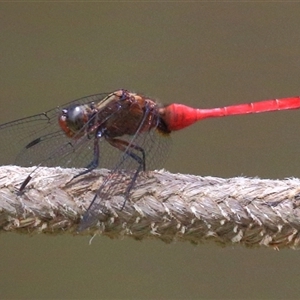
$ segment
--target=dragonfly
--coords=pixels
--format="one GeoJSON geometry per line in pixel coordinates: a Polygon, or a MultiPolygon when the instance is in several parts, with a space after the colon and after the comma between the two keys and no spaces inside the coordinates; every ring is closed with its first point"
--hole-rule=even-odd
{"type": "Polygon", "coordinates": [[[124,200],[120,210],[124,208],[139,175],[143,172],[161,167],[162,163],[166,160],[170,146],[170,132],[180,130],[204,119],[209,118],[296,109],[300,109],[300,97],[281,98],[214,108],[195,108],[182,104],[173,103],[168,105],[164,105],[144,95],[121,89],[113,92],[97,94],[77,99],[45,112],[13,121],[0,125],[0,165],[7,164],[13,164],[25,167],[35,166],[34,170],[24,180],[18,192],[26,192],[26,188],[32,178],[39,170],[41,166],[53,167],[55,166],[84,168],[73,179],[88,173],[99,167],[106,167],[111,170],[98,189],[81,219],[78,230],[85,230],[97,223],[98,211],[104,211],[103,202],[109,200],[117,186],[123,179],[123,170],[128,171],[130,179],[123,193],[124,200]]]}

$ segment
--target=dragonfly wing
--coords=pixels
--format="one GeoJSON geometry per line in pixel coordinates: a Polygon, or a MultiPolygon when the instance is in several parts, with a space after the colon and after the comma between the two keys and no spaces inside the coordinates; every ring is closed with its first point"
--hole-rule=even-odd
{"type": "MultiPolygon", "coordinates": [[[[32,144],[40,138],[41,138],[59,130],[58,125],[56,119],[56,122],[47,115],[47,113],[43,113],[1,125],[0,126],[0,147],[1,151],[0,164],[12,164],[17,163],[22,166],[31,166],[26,160],[22,160],[20,152],[21,153],[27,150],[27,145],[32,144]],[[16,160],[19,153],[20,157],[16,160]]],[[[37,152],[35,157],[39,156],[37,152]]]]}
{"type": "Polygon", "coordinates": [[[62,109],[70,105],[83,104],[94,102],[98,102],[104,99],[109,94],[106,93],[93,95],[74,100],[46,112],[3,124],[0,125],[0,165],[9,164],[15,164],[26,167],[41,164],[45,166],[57,166],[61,163],[71,166],[73,166],[69,159],[61,159],[60,155],[65,157],[72,152],[78,147],[83,144],[83,139],[75,143],[71,141],[65,135],[59,126],[58,121],[58,117],[62,109]]]}
{"type": "MultiPolygon", "coordinates": [[[[81,221],[78,231],[82,231],[96,224],[99,219],[100,214],[105,215],[108,217],[110,214],[106,204],[116,193],[121,194],[122,198],[119,209],[122,210],[124,203],[128,200],[126,197],[131,195],[126,195],[128,187],[129,186],[133,187],[136,173],[139,167],[141,167],[138,161],[132,158],[128,152],[131,151],[137,156],[141,157],[140,151],[128,147],[126,151],[120,156],[115,166],[109,174],[105,177],[103,182],[97,191],[81,221]],[[120,186],[126,187],[122,190],[120,190],[120,186]],[[126,178],[124,175],[124,170],[126,170],[126,178]],[[125,181],[126,179],[126,184],[121,184],[125,181]]],[[[146,160],[146,170],[152,170],[161,165],[166,159],[169,153],[170,145],[170,136],[162,136],[154,129],[153,129],[145,133],[140,133],[133,137],[124,136],[123,138],[128,141],[130,145],[134,145],[144,149],[146,160]]]]}
{"type": "Polygon", "coordinates": [[[124,181],[124,173],[121,171],[126,170],[126,177],[127,183],[125,184],[126,188],[119,192],[123,197],[122,201],[119,208],[121,210],[126,200],[126,190],[128,185],[132,184],[132,181],[136,172],[140,166],[133,158],[123,153],[117,164],[113,170],[105,177],[101,185],[97,191],[88,208],[83,217],[78,230],[81,231],[87,229],[87,228],[96,224],[98,220],[99,213],[101,212],[108,216],[110,212],[108,210],[106,204],[105,206],[106,201],[110,201],[111,197],[116,194],[116,190],[120,190],[121,183],[124,181]]]}

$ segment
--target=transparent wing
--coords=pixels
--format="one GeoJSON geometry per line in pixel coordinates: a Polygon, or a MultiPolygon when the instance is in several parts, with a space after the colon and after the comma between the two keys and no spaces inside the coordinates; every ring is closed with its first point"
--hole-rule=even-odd
{"type": "Polygon", "coordinates": [[[104,99],[109,94],[105,93],[85,97],[72,101],[46,112],[0,125],[0,165],[15,164],[26,167],[40,164],[46,166],[65,166],[84,167],[90,158],[89,152],[92,142],[85,137],[76,141],[73,141],[67,137],[58,125],[58,117],[61,109],[72,104],[85,104],[93,102],[98,102],[104,99]],[[81,151],[80,155],[81,159],[75,160],[77,149],[81,151]],[[81,146],[86,144],[86,148],[81,146]]]}
{"type": "MultiPolygon", "coordinates": [[[[108,93],[89,96],[72,101],[61,106],[43,113],[0,125],[0,164],[16,164],[22,166],[32,166],[36,165],[49,166],[85,167],[94,159],[94,136],[85,135],[77,139],[71,139],[67,137],[58,125],[58,117],[62,108],[66,107],[72,104],[85,104],[93,102],[98,103],[104,100],[108,93]]],[[[125,151],[121,151],[105,141],[105,139],[99,141],[100,156],[100,162],[99,167],[104,167],[112,169],[111,173],[107,176],[94,197],[81,225],[83,227],[95,220],[95,214],[98,210],[103,208],[104,200],[110,199],[117,187],[124,179],[121,170],[126,170],[130,175],[128,186],[123,192],[126,200],[138,174],[142,170],[141,161],[144,152],[145,158],[145,165],[147,170],[154,169],[160,167],[167,156],[171,138],[161,135],[154,125],[151,130],[144,132],[137,131],[133,136],[125,136],[119,137],[129,145],[125,151]]]]}
{"type": "MultiPolygon", "coordinates": [[[[79,231],[84,230],[91,226],[95,225],[98,219],[99,211],[109,216],[109,212],[105,204],[115,193],[116,189],[119,193],[119,184],[124,181],[124,174],[122,171],[126,170],[126,172],[129,176],[126,177],[127,182],[126,187],[121,193],[123,195],[124,201],[120,206],[120,211],[130,197],[130,193],[127,194],[134,186],[137,173],[142,170],[138,161],[132,158],[130,151],[141,158],[141,151],[134,149],[128,147],[126,151],[119,156],[114,167],[110,173],[104,180],[91,202],[89,207],[84,215],[79,227],[79,231]]],[[[171,142],[169,135],[163,135],[156,129],[152,129],[144,133],[138,133],[133,136],[124,137],[124,139],[128,141],[130,145],[133,145],[143,149],[145,153],[146,162],[146,170],[153,170],[162,166],[162,164],[166,159],[169,153],[171,142]]]]}

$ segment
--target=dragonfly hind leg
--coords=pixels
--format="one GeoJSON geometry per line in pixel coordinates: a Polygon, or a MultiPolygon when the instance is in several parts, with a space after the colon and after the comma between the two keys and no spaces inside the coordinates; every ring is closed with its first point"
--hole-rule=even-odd
{"type": "Polygon", "coordinates": [[[109,138],[105,139],[113,146],[116,148],[117,148],[123,152],[127,155],[134,159],[138,164],[142,166],[142,170],[145,171],[146,169],[146,158],[144,149],[138,145],[132,144],[124,140],[114,138],[112,139],[107,139],[109,138]],[[141,153],[141,157],[129,150],[131,149],[136,150],[140,152],[141,153]]]}
{"type": "Polygon", "coordinates": [[[145,152],[143,148],[137,145],[129,143],[129,142],[119,139],[113,138],[115,139],[107,139],[108,142],[113,146],[117,148],[133,159],[138,163],[138,166],[134,173],[134,174],[130,183],[126,189],[125,194],[125,200],[122,206],[121,210],[123,210],[129,195],[129,193],[133,187],[138,176],[141,171],[145,171],[146,169],[146,159],[145,152]],[[141,156],[138,155],[129,149],[132,149],[140,152],[141,156]]]}

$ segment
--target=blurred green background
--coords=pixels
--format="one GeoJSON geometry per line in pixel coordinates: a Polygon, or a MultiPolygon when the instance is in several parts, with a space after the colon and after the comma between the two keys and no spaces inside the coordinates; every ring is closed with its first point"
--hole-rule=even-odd
{"type": "MultiPolygon", "coordinates": [[[[139,2],[101,3],[19,3],[0,3],[0,108],[1,123],[41,112],[81,96],[123,88],[143,93],[164,103],[179,102],[197,107],[212,107],[268,99],[300,95],[300,3],[143,3],[139,2]]],[[[213,245],[194,246],[175,242],[169,245],[155,241],[111,240],[97,236],[89,246],[89,238],[64,236],[56,237],[35,236],[31,237],[3,233],[0,244],[0,299],[46,298],[143,299],[218,299],[299,298],[300,290],[299,252],[290,250],[277,252],[270,249],[245,249],[238,246],[223,248],[213,245]]],[[[225,177],[244,176],[271,178],[300,177],[299,149],[299,111],[281,112],[206,120],[173,135],[173,147],[169,160],[163,167],[172,172],[225,177]]]]}

